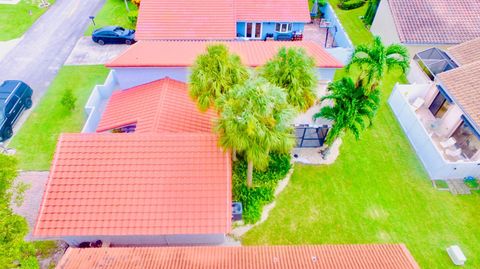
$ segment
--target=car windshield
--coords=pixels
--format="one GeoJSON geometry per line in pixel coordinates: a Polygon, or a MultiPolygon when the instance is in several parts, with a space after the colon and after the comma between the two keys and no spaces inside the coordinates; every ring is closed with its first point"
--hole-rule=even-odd
{"type": "Polygon", "coordinates": [[[114,32],[119,35],[121,35],[127,32],[128,31],[123,28],[119,27],[118,27],[116,28],[115,28],[114,32]]]}

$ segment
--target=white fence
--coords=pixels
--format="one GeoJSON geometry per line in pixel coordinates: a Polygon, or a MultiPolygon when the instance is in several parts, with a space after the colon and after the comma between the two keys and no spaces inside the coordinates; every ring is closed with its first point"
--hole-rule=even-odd
{"type": "Polygon", "coordinates": [[[470,162],[461,160],[456,162],[452,162],[445,159],[439,149],[431,138],[428,132],[417,116],[413,108],[409,103],[405,94],[414,86],[408,85],[401,85],[397,84],[394,89],[388,101],[394,113],[403,129],[428,173],[431,179],[457,179],[469,176],[480,177],[480,163],[476,162],[470,162]]]}
{"type": "Polygon", "coordinates": [[[91,133],[95,132],[100,120],[105,107],[108,100],[112,94],[112,92],[118,88],[118,84],[115,75],[115,71],[110,71],[110,72],[104,84],[102,85],[96,85],[93,90],[85,106],[85,111],[87,118],[86,122],[82,130],[82,133],[91,133]]]}

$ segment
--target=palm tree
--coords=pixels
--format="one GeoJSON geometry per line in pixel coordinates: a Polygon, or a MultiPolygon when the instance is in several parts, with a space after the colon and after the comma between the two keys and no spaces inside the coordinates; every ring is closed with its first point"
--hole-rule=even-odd
{"type": "Polygon", "coordinates": [[[304,50],[300,48],[287,48],[283,47],[279,51],[277,55],[263,66],[261,70],[261,75],[271,83],[279,87],[284,88],[287,92],[287,98],[289,103],[300,111],[305,111],[313,105],[316,99],[316,93],[315,95],[318,80],[316,76],[314,59],[306,54],[304,50]]]}
{"type": "Polygon", "coordinates": [[[247,186],[252,187],[252,182],[253,168],[262,169],[268,166],[269,156],[271,151],[286,153],[290,151],[294,144],[291,124],[294,116],[294,109],[288,104],[285,92],[280,88],[269,83],[264,78],[258,77],[254,77],[244,84],[235,86],[234,90],[230,91],[216,102],[218,106],[223,108],[215,125],[215,129],[219,136],[219,143],[225,149],[235,149],[239,152],[243,153],[248,163],[247,174],[247,186]]]}
{"type": "Polygon", "coordinates": [[[368,45],[360,45],[356,47],[350,62],[346,67],[348,72],[354,65],[359,67],[361,71],[359,82],[360,80],[365,85],[370,84],[373,90],[386,72],[394,68],[398,68],[402,70],[403,73],[406,73],[409,67],[409,55],[408,51],[404,46],[397,44],[393,44],[389,46],[385,46],[382,42],[380,37],[376,36],[372,44],[368,45]]]}
{"type": "MultiPolygon", "coordinates": [[[[217,99],[227,92],[237,84],[241,84],[248,80],[249,74],[246,67],[242,65],[240,58],[236,55],[230,54],[226,45],[212,45],[207,48],[207,53],[198,56],[192,68],[189,86],[190,96],[196,101],[198,106],[201,111],[205,111],[214,106],[217,99]]],[[[220,110],[217,106],[216,110],[220,110]]]]}
{"type": "Polygon", "coordinates": [[[329,94],[321,98],[321,100],[332,100],[334,105],[322,107],[320,111],[313,116],[316,119],[321,117],[333,121],[333,125],[328,134],[326,140],[327,145],[331,145],[335,139],[341,136],[348,131],[352,133],[358,141],[361,132],[372,124],[375,115],[380,105],[380,92],[378,89],[370,90],[363,86],[362,83],[355,83],[350,77],[346,77],[332,83],[328,87],[329,94]]]}

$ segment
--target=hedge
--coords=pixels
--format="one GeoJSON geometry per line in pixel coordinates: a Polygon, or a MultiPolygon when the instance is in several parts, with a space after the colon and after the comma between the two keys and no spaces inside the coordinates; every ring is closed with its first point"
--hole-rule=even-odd
{"type": "Polygon", "coordinates": [[[269,165],[265,171],[254,170],[253,177],[253,187],[248,188],[246,184],[246,180],[247,162],[240,157],[238,161],[234,163],[233,172],[233,200],[241,202],[243,207],[243,219],[244,223],[254,223],[260,220],[262,211],[264,206],[273,201],[275,190],[279,181],[283,179],[291,168],[290,155],[271,154],[269,165]]]}
{"type": "Polygon", "coordinates": [[[345,10],[349,10],[358,8],[363,6],[366,2],[366,0],[344,0],[346,1],[341,1],[338,5],[339,8],[345,10]]]}

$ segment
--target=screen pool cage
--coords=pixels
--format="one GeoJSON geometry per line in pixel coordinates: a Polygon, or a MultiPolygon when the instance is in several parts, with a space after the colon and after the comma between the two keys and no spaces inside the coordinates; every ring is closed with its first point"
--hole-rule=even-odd
{"type": "Polygon", "coordinates": [[[322,147],[324,143],[330,127],[327,125],[318,126],[314,126],[307,124],[295,125],[296,147],[299,148],[311,148],[322,147]]]}

